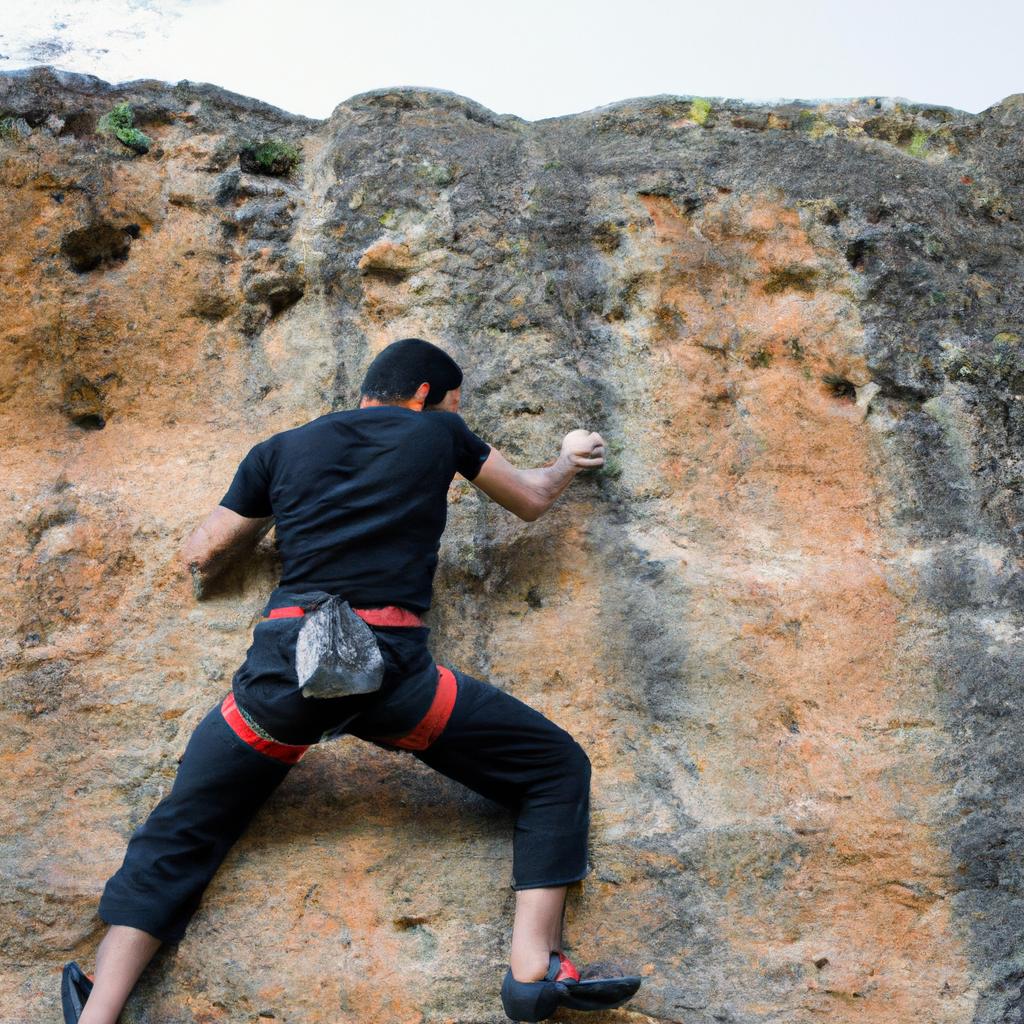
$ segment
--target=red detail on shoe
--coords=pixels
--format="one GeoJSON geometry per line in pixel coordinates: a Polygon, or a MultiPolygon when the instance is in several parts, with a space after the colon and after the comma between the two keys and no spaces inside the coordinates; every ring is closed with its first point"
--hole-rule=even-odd
{"type": "Polygon", "coordinates": [[[400,737],[373,737],[373,739],[393,747],[410,750],[424,750],[433,744],[446,726],[454,706],[457,694],[457,684],[454,674],[446,667],[438,665],[438,682],[432,704],[423,718],[410,732],[400,737]]]}
{"type": "MultiPolygon", "coordinates": [[[[354,612],[370,625],[407,627],[418,626],[423,626],[423,621],[419,616],[407,609],[396,606],[387,606],[379,608],[364,609],[352,608],[354,612]]],[[[271,610],[265,618],[270,619],[301,617],[306,614],[306,609],[300,606],[285,606],[271,610]]]]}
{"type": "Polygon", "coordinates": [[[241,740],[254,749],[267,756],[287,764],[296,764],[309,749],[309,745],[293,745],[265,739],[254,732],[241,715],[232,693],[228,693],[221,706],[222,715],[229,726],[241,740]]]}
{"type": "Polygon", "coordinates": [[[559,971],[554,980],[559,981],[570,979],[576,981],[580,981],[580,974],[577,968],[565,954],[560,952],[558,955],[561,966],[559,971]]]}

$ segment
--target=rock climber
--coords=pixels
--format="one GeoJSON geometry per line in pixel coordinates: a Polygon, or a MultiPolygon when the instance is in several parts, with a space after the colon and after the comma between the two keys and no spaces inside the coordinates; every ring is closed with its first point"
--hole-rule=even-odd
{"type": "Polygon", "coordinates": [[[543,468],[519,470],[470,430],[458,413],[464,373],[441,347],[408,337],[386,346],[367,368],[358,408],[327,414],[254,445],[242,461],[219,505],[184,543],[182,561],[199,585],[213,577],[228,559],[274,527],[283,568],[228,693],[198,724],[186,747],[172,788],[131,837],[120,868],[106,883],[98,910],[109,927],[97,950],[94,975],[88,977],[75,962],[64,966],[61,997],[67,1024],[114,1024],[137,980],[162,943],[179,943],[219,865],[260,807],[312,745],[347,733],[390,750],[407,751],[430,767],[510,809],[514,816],[512,875],[516,899],[509,963],[500,992],[505,1011],[513,1020],[540,1021],[562,1006],[590,1011],[621,1005],[640,988],[635,975],[577,969],[561,946],[566,887],[587,875],[590,761],[573,736],[524,703],[486,682],[432,661],[422,616],[428,610],[451,482],[456,472],[517,517],[529,522],[546,512],[579,472],[603,465],[605,445],[599,433],[576,429],[565,436],[558,459],[543,468]],[[305,617],[330,595],[342,595],[371,630],[384,663],[383,681],[374,692],[310,699],[297,684],[294,644],[305,617]]]}

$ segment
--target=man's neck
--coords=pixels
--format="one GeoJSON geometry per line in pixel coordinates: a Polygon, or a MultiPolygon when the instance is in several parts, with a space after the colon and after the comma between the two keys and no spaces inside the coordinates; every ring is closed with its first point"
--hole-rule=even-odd
{"type": "Polygon", "coordinates": [[[384,402],[379,400],[364,397],[360,402],[358,408],[387,406],[407,408],[419,412],[423,411],[423,402],[412,399],[394,402],[384,402]]]}

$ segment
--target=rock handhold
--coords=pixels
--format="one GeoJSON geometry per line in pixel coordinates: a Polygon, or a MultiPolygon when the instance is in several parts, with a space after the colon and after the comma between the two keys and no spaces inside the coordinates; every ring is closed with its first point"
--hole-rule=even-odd
{"type": "Polygon", "coordinates": [[[250,303],[266,303],[271,315],[277,315],[300,300],[305,292],[305,279],[300,267],[277,269],[255,274],[247,281],[244,291],[245,297],[250,303]]]}
{"type": "Polygon", "coordinates": [[[84,430],[100,430],[105,427],[108,416],[106,405],[106,385],[115,378],[116,374],[109,374],[100,380],[91,380],[80,374],[76,374],[65,383],[63,397],[62,410],[72,423],[84,430]]]}
{"type": "Polygon", "coordinates": [[[358,262],[358,268],[361,273],[388,277],[403,278],[409,275],[414,269],[413,257],[408,244],[381,240],[368,247],[358,262]]]}

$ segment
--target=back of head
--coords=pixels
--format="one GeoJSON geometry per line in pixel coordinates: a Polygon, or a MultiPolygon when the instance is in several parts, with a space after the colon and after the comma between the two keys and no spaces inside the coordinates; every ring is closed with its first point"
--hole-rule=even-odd
{"type": "Polygon", "coordinates": [[[413,396],[421,383],[427,382],[431,385],[425,404],[434,405],[442,401],[446,393],[461,385],[463,374],[457,363],[439,347],[419,338],[406,338],[391,343],[376,356],[368,368],[360,389],[363,396],[383,402],[407,400],[413,396]]]}

